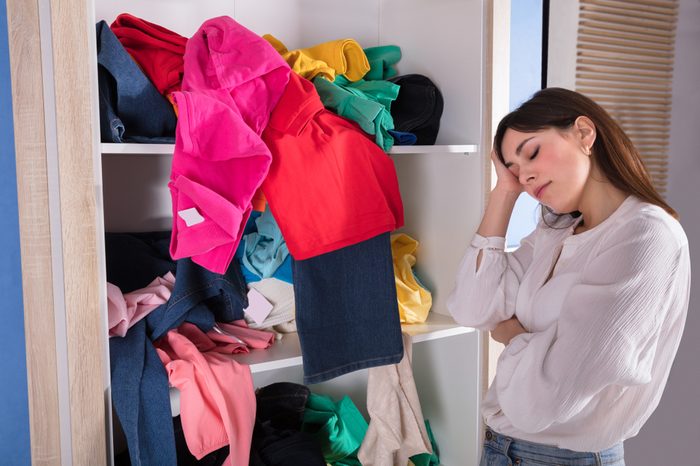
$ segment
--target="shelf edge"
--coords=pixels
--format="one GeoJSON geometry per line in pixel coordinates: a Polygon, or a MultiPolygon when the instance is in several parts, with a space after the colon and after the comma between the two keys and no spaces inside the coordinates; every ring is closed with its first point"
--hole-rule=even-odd
{"type": "MultiPolygon", "coordinates": [[[[102,155],[121,155],[125,154],[138,155],[172,155],[174,148],[174,144],[147,144],[125,143],[100,143],[100,150],[102,155]]],[[[423,154],[435,153],[470,154],[474,154],[478,152],[478,145],[474,144],[463,144],[461,145],[430,145],[408,146],[394,146],[387,154],[392,155],[423,154]]]]}

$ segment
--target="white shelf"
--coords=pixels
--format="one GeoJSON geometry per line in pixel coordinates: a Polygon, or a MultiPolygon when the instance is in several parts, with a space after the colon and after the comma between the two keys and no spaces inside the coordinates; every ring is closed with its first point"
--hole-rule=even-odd
{"type": "MultiPolygon", "coordinates": [[[[116,143],[101,143],[101,153],[104,155],[124,154],[145,155],[172,155],[174,148],[174,144],[146,144],[126,143],[122,144],[116,143]]],[[[410,154],[446,153],[457,154],[472,154],[478,152],[478,145],[474,144],[465,144],[463,145],[424,145],[402,146],[395,146],[389,151],[389,155],[410,154]]]]}
{"type": "MultiPolygon", "coordinates": [[[[252,373],[257,373],[302,365],[301,349],[297,332],[284,335],[282,339],[274,342],[269,349],[254,349],[248,352],[230,356],[240,363],[249,365],[252,373]]],[[[474,328],[460,326],[450,317],[430,311],[427,321],[421,324],[402,324],[402,331],[412,336],[412,343],[417,343],[475,332],[474,328]]],[[[180,412],[179,403],[179,392],[175,387],[170,387],[170,400],[173,416],[177,416],[180,412]]]]}
{"type": "Polygon", "coordinates": [[[425,145],[403,146],[394,146],[389,152],[390,155],[407,154],[417,154],[440,153],[463,154],[473,154],[478,152],[478,145],[474,144],[466,144],[462,145],[425,145]]]}
{"type": "Polygon", "coordinates": [[[174,144],[147,144],[125,143],[101,143],[101,152],[103,155],[108,154],[127,154],[148,155],[153,154],[168,155],[172,155],[174,148],[174,144]]]}
{"type": "MultiPolygon", "coordinates": [[[[235,360],[241,363],[249,365],[252,373],[255,373],[302,365],[301,351],[297,332],[284,335],[281,340],[275,342],[270,348],[253,350],[248,353],[234,355],[235,360]]],[[[439,339],[472,332],[476,329],[461,326],[455,323],[451,317],[431,312],[425,324],[402,324],[402,330],[412,336],[412,341],[415,343],[439,339]]]]}

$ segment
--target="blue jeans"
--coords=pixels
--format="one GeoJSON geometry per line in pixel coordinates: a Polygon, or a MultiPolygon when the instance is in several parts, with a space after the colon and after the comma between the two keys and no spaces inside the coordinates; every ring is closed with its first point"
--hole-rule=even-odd
{"type": "Polygon", "coordinates": [[[625,466],[623,445],[620,443],[606,450],[598,452],[579,452],[507,437],[487,428],[483,448],[480,466],[544,466],[548,465],[565,466],[625,466]]]}
{"type": "Polygon", "coordinates": [[[96,30],[101,138],[102,142],[173,143],[177,119],[171,104],[158,91],[123,47],[108,25],[103,20],[96,24],[96,30]]]}
{"type": "Polygon", "coordinates": [[[176,281],[169,300],[151,312],[146,318],[130,328],[125,337],[109,338],[113,404],[127,440],[132,466],[169,466],[177,464],[175,441],[170,407],[167,374],[151,342],[186,321],[194,324],[204,331],[210,330],[216,321],[226,322],[243,318],[243,308],[248,305],[245,283],[237,261],[233,261],[225,274],[215,274],[187,259],[172,262],[168,252],[169,232],[132,234],[106,234],[107,279],[125,291],[145,286],[156,277],[170,271],[175,271],[176,281]]]}
{"type": "Polygon", "coordinates": [[[403,347],[389,234],[385,233],[360,243],[304,260],[293,261],[293,273],[297,327],[302,353],[305,385],[319,383],[356,370],[377,366],[399,363],[403,355],[403,347]]]}

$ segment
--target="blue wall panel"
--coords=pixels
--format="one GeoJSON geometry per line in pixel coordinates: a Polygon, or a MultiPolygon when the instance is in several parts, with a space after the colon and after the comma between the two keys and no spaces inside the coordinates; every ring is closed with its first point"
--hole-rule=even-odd
{"type": "Polygon", "coordinates": [[[30,452],[29,425],[22,291],[19,233],[11,91],[9,63],[6,3],[0,0],[0,244],[2,248],[0,263],[0,294],[2,298],[0,331],[0,465],[31,465],[30,452]]]}

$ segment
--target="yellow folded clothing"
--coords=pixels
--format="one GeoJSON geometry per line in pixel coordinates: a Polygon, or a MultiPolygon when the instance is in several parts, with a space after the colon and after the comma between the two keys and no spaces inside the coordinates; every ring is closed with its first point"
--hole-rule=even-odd
{"type": "MultiPolygon", "coordinates": [[[[263,37],[282,55],[293,70],[308,79],[312,79],[296,69],[304,72],[317,70],[314,75],[327,74],[327,70],[322,70],[316,62],[320,61],[325,64],[337,75],[344,75],[349,81],[356,81],[362,78],[370,69],[369,62],[361,46],[354,39],[343,39],[326,42],[312,47],[296,50],[290,52],[280,41],[268,34],[263,37]]],[[[329,79],[334,81],[334,75],[329,79]]]]}
{"type": "Polygon", "coordinates": [[[418,247],[418,241],[405,234],[392,234],[391,240],[392,255],[401,323],[420,323],[425,322],[432,304],[432,294],[419,284],[414,275],[412,269],[416,262],[415,253],[418,247]]]}
{"type": "Polygon", "coordinates": [[[311,80],[320,75],[324,77],[330,81],[334,81],[337,72],[325,62],[321,60],[313,58],[306,54],[301,50],[288,51],[283,43],[270,34],[267,34],[262,37],[271,44],[289,65],[294,72],[307,79],[311,80]]]}

